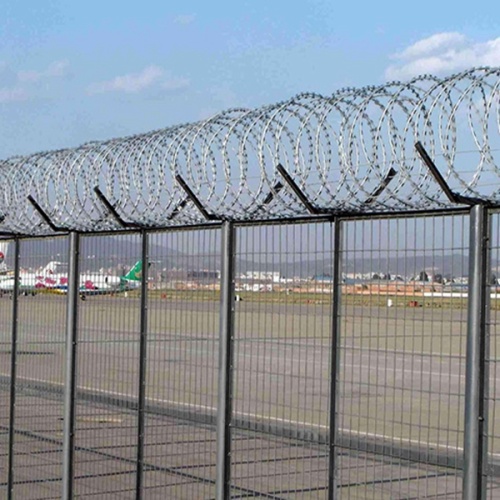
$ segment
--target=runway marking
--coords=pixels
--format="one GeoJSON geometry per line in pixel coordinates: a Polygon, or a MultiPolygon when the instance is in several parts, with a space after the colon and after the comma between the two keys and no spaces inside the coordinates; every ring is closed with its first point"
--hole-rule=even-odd
{"type": "Polygon", "coordinates": [[[351,350],[357,350],[370,351],[395,354],[416,356],[425,357],[446,357],[466,360],[466,355],[444,353],[438,352],[426,351],[422,352],[416,351],[409,351],[393,349],[371,348],[364,347],[358,346],[351,346],[343,345],[340,349],[351,350]]]}
{"type": "MultiPolygon", "coordinates": [[[[437,443],[421,441],[415,439],[391,436],[382,434],[343,428],[338,428],[337,432],[354,435],[355,436],[394,442],[400,445],[405,444],[434,449],[439,449],[445,451],[454,451],[461,454],[465,450],[461,447],[437,443]]],[[[329,427],[325,425],[275,417],[252,413],[242,412],[234,412],[233,417],[246,418],[264,421],[268,421],[298,427],[307,427],[307,429],[328,431],[329,427]]],[[[217,407],[147,397],[145,402],[159,403],[167,405],[184,407],[189,409],[198,410],[202,410],[213,414],[217,414],[217,407]]],[[[90,392],[95,392],[113,397],[121,397],[130,400],[139,396],[112,391],[108,391],[79,385],[78,389],[90,392]]],[[[18,379],[29,382],[36,382],[58,386],[64,388],[65,384],[58,382],[50,382],[41,379],[25,378],[18,377],[18,379]]],[[[500,453],[488,453],[489,459],[500,459],[500,453]]],[[[8,378],[11,376],[0,373],[0,376],[8,378]]]]}
{"type": "MultiPolygon", "coordinates": [[[[465,355],[434,351],[416,351],[396,349],[373,348],[360,346],[346,345],[340,345],[340,350],[351,351],[366,351],[382,353],[423,357],[436,357],[447,358],[466,359],[465,355]]],[[[137,335],[139,331],[128,331],[118,330],[106,331],[105,333],[118,338],[104,339],[102,335],[94,338],[83,336],[87,330],[97,330],[99,329],[90,327],[80,330],[81,337],[78,343],[88,345],[101,343],[110,344],[117,344],[138,343],[137,335]],[[128,340],[124,340],[124,335],[134,337],[128,340]]],[[[278,347],[288,346],[292,348],[295,346],[306,347],[312,350],[319,350],[324,351],[325,347],[329,347],[330,343],[326,337],[322,343],[314,343],[295,341],[261,339],[249,338],[251,339],[237,338],[235,344],[251,343],[274,344],[278,347]]],[[[199,343],[210,342],[218,343],[218,336],[208,337],[184,337],[180,334],[165,333],[165,336],[157,332],[150,332],[155,337],[150,339],[151,345],[156,345],[164,343],[170,345],[176,341],[183,342],[195,342],[199,343]]],[[[46,334],[33,333],[33,340],[24,340],[23,344],[34,344],[41,343],[40,337],[47,338],[53,337],[53,333],[45,335],[46,334]]],[[[64,344],[64,332],[57,334],[62,340],[46,341],[42,343],[52,344],[64,344]]],[[[500,358],[490,358],[488,362],[500,362],[500,358]]],[[[466,340],[461,337],[453,340],[466,340]]],[[[177,347],[169,347],[173,350],[177,347]]],[[[10,341],[5,343],[10,345],[10,341]]],[[[415,340],[416,336],[411,338],[415,340]]]]}
{"type": "MultiPolygon", "coordinates": [[[[261,353],[241,353],[237,351],[235,353],[237,357],[252,358],[258,357],[261,360],[268,362],[264,364],[268,366],[271,364],[275,367],[275,363],[293,363],[298,364],[308,362],[307,355],[299,358],[283,357],[283,353],[280,353],[282,357],[278,359],[274,356],[261,353]]],[[[391,371],[419,376],[429,376],[438,378],[442,378],[446,377],[453,378],[465,379],[465,375],[446,372],[432,371],[414,371],[394,366],[388,366],[384,364],[385,372],[391,371]]],[[[356,368],[367,369],[371,371],[379,369],[378,363],[373,363],[373,367],[366,364],[348,364],[347,366],[351,368],[356,368]]],[[[314,366],[329,364],[329,356],[318,359],[314,359],[314,366]]],[[[175,346],[171,346],[169,350],[178,351],[193,352],[193,349],[175,346]]],[[[211,354],[214,352],[203,349],[198,349],[194,352],[197,354],[201,351],[211,354]]],[[[369,354],[362,354],[362,357],[369,357],[369,354]]],[[[154,362],[153,357],[150,362],[154,362]]],[[[424,362],[421,360],[419,363],[424,362]]]]}
{"type": "MultiPolygon", "coordinates": [[[[414,371],[407,369],[403,369],[395,367],[384,365],[384,371],[382,377],[389,371],[404,373],[404,374],[408,373],[415,376],[419,376],[423,375],[441,378],[447,377],[454,378],[465,379],[467,376],[459,374],[437,372],[425,371],[414,371]]],[[[364,364],[350,364],[347,366],[354,368],[358,368],[372,371],[381,368],[378,366],[368,366],[364,364]]]]}
{"type": "MultiPolygon", "coordinates": [[[[372,364],[363,363],[365,364],[343,363],[342,357],[340,362],[348,370],[349,368],[373,371],[378,371],[381,366],[384,368],[384,373],[392,372],[412,375],[412,378],[423,376],[429,377],[465,379],[466,375],[462,374],[450,373],[450,369],[442,371],[416,370],[412,370],[395,366],[389,366],[385,364],[387,360],[383,360],[383,366],[381,360],[374,360],[372,364]]],[[[278,360],[275,355],[271,355],[257,352],[253,353],[241,353],[236,350],[235,353],[236,357],[255,358],[262,360],[264,365],[271,365],[292,363],[297,365],[310,362],[307,355],[300,357],[286,357],[280,352],[281,356],[278,360]]],[[[178,351],[192,353],[198,355],[201,351],[205,354],[213,354],[213,350],[208,350],[200,348],[194,350],[188,347],[172,346],[166,351],[178,351]]],[[[321,366],[330,363],[329,356],[313,360],[314,366],[321,366]]],[[[370,353],[362,353],[361,357],[370,359],[370,353]]],[[[155,358],[151,356],[151,362],[155,363],[155,358]]],[[[423,363],[425,360],[420,360],[416,363],[423,363]]],[[[137,350],[138,346],[130,346],[137,350]]],[[[346,353],[346,355],[354,356],[346,353]]]]}

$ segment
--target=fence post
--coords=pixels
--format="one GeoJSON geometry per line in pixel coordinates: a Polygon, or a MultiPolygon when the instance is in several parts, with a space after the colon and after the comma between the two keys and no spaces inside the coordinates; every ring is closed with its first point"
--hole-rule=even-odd
{"type": "Polygon", "coordinates": [[[342,261],[341,257],[342,251],[343,223],[340,219],[336,218],[334,222],[333,268],[332,279],[332,303],[331,348],[330,389],[329,437],[329,471],[328,500],[338,499],[337,491],[338,487],[337,478],[338,471],[337,462],[338,457],[336,443],[338,423],[337,421],[338,381],[340,337],[340,304],[342,292],[341,288],[342,278],[342,261]]]}
{"type": "Polygon", "coordinates": [[[139,376],[138,399],[138,431],[137,454],[136,491],[136,500],[143,499],[144,440],[145,422],[146,379],[147,355],[147,330],[148,308],[149,244],[148,233],[142,230],[142,252],[141,256],[142,262],[141,291],[140,316],[140,335],[139,358],[139,376]]]}
{"type": "Polygon", "coordinates": [[[80,279],[79,274],[80,236],[77,232],[71,232],[69,238],[69,266],[66,325],[66,357],[64,395],[64,416],[63,439],[63,473],[62,496],[63,500],[71,500],[73,496],[74,458],[74,437],[75,415],[76,375],[77,336],[78,318],[79,283],[80,279]]]}
{"type": "Polygon", "coordinates": [[[230,498],[231,439],[230,428],[231,424],[232,402],[233,349],[235,296],[234,285],[235,250],[235,230],[233,222],[225,221],[222,227],[222,257],[221,270],[220,313],[219,358],[218,383],[217,432],[217,459],[216,482],[216,500],[225,500],[230,498]]]}
{"type": "Polygon", "coordinates": [[[481,205],[474,205],[470,211],[470,234],[469,257],[468,290],[468,312],[466,366],[465,409],[464,454],[463,497],[466,500],[476,500],[481,498],[483,493],[483,458],[485,453],[484,426],[486,417],[485,392],[485,356],[487,328],[487,316],[490,297],[489,290],[489,220],[487,207],[481,205]]]}
{"type": "Polygon", "coordinates": [[[20,241],[16,238],[14,242],[14,281],[12,293],[12,316],[11,339],[11,356],[10,379],[9,423],[8,461],[8,483],[7,488],[9,500],[13,499],[14,475],[14,448],[15,426],[15,406],[16,390],[15,386],[16,380],[17,358],[17,343],[18,321],[19,274],[20,241]]]}

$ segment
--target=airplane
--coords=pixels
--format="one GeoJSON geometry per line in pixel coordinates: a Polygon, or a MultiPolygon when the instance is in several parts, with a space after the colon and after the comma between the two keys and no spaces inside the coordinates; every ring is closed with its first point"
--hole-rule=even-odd
{"type": "MultiPolygon", "coordinates": [[[[125,276],[113,276],[97,273],[80,275],[80,286],[79,293],[82,298],[87,295],[100,295],[114,293],[123,292],[135,289],[139,287],[142,279],[142,260],[138,260],[125,276]]],[[[67,292],[67,278],[65,288],[60,289],[67,292]]]]}
{"type": "Polygon", "coordinates": [[[0,241],[0,275],[5,275],[8,270],[5,261],[9,244],[9,242],[0,241]]]}
{"type": "MultiPolygon", "coordinates": [[[[80,274],[79,285],[79,293],[82,298],[88,295],[99,295],[123,292],[137,288],[140,286],[142,274],[142,260],[138,260],[125,276],[106,275],[101,273],[84,273],[80,274]]],[[[68,290],[68,274],[66,271],[60,272],[61,267],[66,267],[66,264],[58,261],[50,261],[40,272],[34,273],[20,273],[19,280],[19,293],[25,295],[35,295],[40,292],[48,292],[65,294],[68,290]]],[[[0,276],[0,294],[7,293],[12,293],[14,288],[14,276],[11,274],[0,276]]]]}

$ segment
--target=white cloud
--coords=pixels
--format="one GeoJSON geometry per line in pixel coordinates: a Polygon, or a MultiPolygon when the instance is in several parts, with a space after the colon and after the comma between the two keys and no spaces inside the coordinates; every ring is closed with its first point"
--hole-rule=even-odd
{"type": "Polygon", "coordinates": [[[173,19],[176,24],[186,25],[191,24],[195,19],[195,15],[193,14],[187,14],[185,15],[179,15],[173,19]]]}
{"type": "Polygon", "coordinates": [[[66,76],[68,71],[69,63],[66,61],[55,61],[48,66],[45,70],[41,71],[30,70],[24,71],[18,71],[17,76],[19,82],[34,83],[38,82],[41,80],[49,78],[58,78],[66,76]]]}
{"type": "Polygon", "coordinates": [[[468,39],[465,35],[455,32],[445,32],[436,34],[418,41],[401,52],[391,57],[398,62],[388,67],[385,72],[385,77],[389,80],[407,79],[419,75],[429,73],[437,75],[459,71],[473,67],[488,66],[500,66],[500,38],[493,39],[485,42],[478,42],[468,39]]]}
{"type": "Polygon", "coordinates": [[[156,66],[152,65],[147,67],[139,73],[133,73],[116,77],[110,80],[91,85],[88,89],[90,93],[99,93],[117,91],[129,93],[136,93],[149,87],[158,82],[163,75],[163,70],[156,66]]]}
{"type": "Polygon", "coordinates": [[[9,65],[5,63],[0,63],[0,103],[4,103],[24,101],[33,97],[39,83],[49,79],[60,78],[66,76],[68,72],[69,65],[67,61],[55,61],[42,71],[28,70],[22,70],[16,71],[9,65]]]}
{"type": "Polygon", "coordinates": [[[407,48],[401,53],[394,56],[395,58],[409,60],[429,55],[441,50],[452,49],[462,45],[466,43],[466,37],[459,33],[453,32],[445,33],[439,33],[423,39],[419,41],[407,48]]]}
{"type": "Polygon", "coordinates": [[[18,87],[14,87],[12,88],[0,88],[0,103],[5,103],[23,101],[28,99],[28,94],[22,88],[18,87]]]}
{"type": "Polygon", "coordinates": [[[173,78],[166,80],[162,83],[162,87],[164,90],[171,91],[175,91],[182,90],[188,88],[190,84],[190,80],[185,78],[173,78]]]}
{"type": "Polygon", "coordinates": [[[87,90],[91,94],[110,92],[115,92],[136,93],[154,87],[169,91],[174,91],[184,89],[188,87],[190,83],[189,79],[181,78],[166,78],[164,70],[158,66],[150,65],[138,73],[133,73],[116,77],[110,80],[90,85],[87,90]]]}
{"type": "Polygon", "coordinates": [[[11,87],[15,87],[18,83],[18,79],[16,73],[8,64],[4,62],[0,62],[0,88],[11,87]]]}

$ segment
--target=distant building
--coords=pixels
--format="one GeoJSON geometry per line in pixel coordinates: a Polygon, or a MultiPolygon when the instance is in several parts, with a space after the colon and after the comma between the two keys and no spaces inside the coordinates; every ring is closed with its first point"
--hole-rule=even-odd
{"type": "Polygon", "coordinates": [[[314,281],[324,283],[329,283],[333,282],[333,278],[331,275],[325,274],[323,275],[316,275],[312,277],[312,281],[314,281]]]}
{"type": "Polygon", "coordinates": [[[187,279],[195,281],[212,281],[220,279],[220,271],[216,270],[217,271],[205,270],[192,270],[187,272],[187,279]]]}
{"type": "Polygon", "coordinates": [[[247,272],[240,274],[238,278],[242,280],[278,283],[285,280],[284,279],[279,272],[272,271],[268,272],[258,271],[247,271],[247,272]]]}

